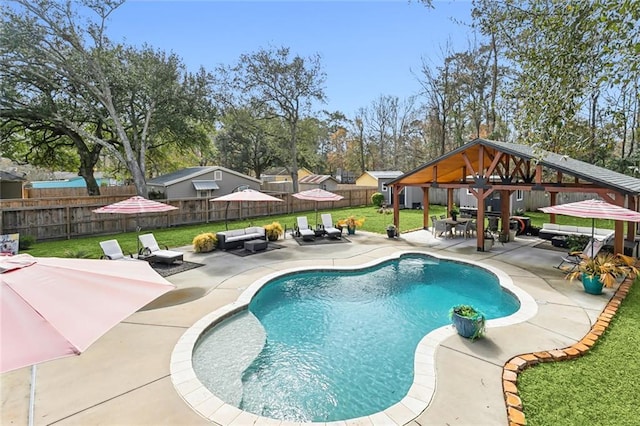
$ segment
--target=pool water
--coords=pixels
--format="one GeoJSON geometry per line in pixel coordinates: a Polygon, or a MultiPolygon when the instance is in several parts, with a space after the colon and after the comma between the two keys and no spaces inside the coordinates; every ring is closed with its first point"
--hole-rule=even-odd
{"type": "MultiPolygon", "coordinates": [[[[520,308],[517,299],[502,289],[496,276],[485,269],[458,262],[441,260],[424,255],[411,254],[365,269],[349,271],[316,270],[285,275],[269,282],[255,295],[248,307],[249,313],[256,317],[266,333],[266,341],[257,355],[240,374],[241,384],[235,404],[243,410],[262,416],[298,422],[322,422],[342,420],[368,415],[384,410],[402,399],[412,385],[415,350],[421,339],[434,329],[450,324],[448,313],[452,306],[463,303],[475,306],[489,319],[508,316],[520,308]]],[[[199,378],[219,373],[220,369],[205,367],[207,344],[199,344],[194,351],[194,369],[199,378]]],[[[235,335],[242,339],[242,332],[235,335]]]]}

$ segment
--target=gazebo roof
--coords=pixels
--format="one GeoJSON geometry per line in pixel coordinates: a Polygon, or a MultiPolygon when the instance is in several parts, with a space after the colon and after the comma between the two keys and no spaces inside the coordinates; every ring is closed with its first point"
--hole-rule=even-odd
{"type": "MultiPolygon", "coordinates": [[[[415,169],[391,181],[388,185],[397,184],[411,186],[417,186],[429,183],[464,183],[467,179],[466,173],[480,168],[480,149],[484,152],[484,167],[488,167],[496,156],[502,153],[529,162],[536,162],[542,166],[575,178],[597,187],[610,189],[626,195],[640,195],[640,179],[629,176],[565,156],[542,150],[538,150],[526,145],[482,139],[475,139],[462,146],[415,169]]],[[[588,191],[588,184],[581,189],[588,191]]]]}

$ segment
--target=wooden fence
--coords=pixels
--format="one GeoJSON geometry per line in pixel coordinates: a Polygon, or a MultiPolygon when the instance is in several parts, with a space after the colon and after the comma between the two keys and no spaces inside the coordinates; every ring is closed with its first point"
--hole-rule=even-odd
{"type": "MultiPolygon", "coordinates": [[[[293,213],[314,210],[316,202],[296,199],[289,194],[282,194],[283,203],[234,203],[212,202],[207,198],[192,198],[169,200],[158,200],[179,208],[165,213],[145,215],[99,214],[92,212],[98,208],[125,199],[127,196],[71,197],[62,199],[18,200],[0,201],[0,234],[18,233],[32,236],[39,240],[68,239],[93,235],[104,235],[135,231],[137,227],[153,229],[224,221],[226,216],[228,220],[252,218],[293,213]],[[8,207],[9,201],[24,201],[21,205],[8,207]]],[[[330,209],[354,206],[369,205],[371,197],[375,189],[359,189],[339,190],[333,191],[344,196],[343,200],[321,204],[322,208],[330,209]]]]}

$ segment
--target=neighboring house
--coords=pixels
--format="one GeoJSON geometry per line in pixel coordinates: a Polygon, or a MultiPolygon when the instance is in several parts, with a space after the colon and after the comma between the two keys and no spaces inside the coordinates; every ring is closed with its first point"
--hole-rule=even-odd
{"type": "Polygon", "coordinates": [[[22,177],[9,172],[0,171],[0,199],[19,199],[23,198],[23,187],[26,180],[22,177]]]}
{"type": "MultiPolygon", "coordinates": [[[[264,182],[289,181],[291,181],[291,175],[287,169],[283,167],[278,168],[273,168],[268,170],[261,174],[261,180],[264,182]]],[[[298,180],[314,173],[303,167],[298,169],[298,180]]]]}
{"type": "MultiPolygon", "coordinates": [[[[31,181],[31,187],[35,189],[52,188],[86,188],[86,180],[82,177],[77,175],[64,179],[41,181],[31,181]]],[[[96,174],[94,176],[99,187],[100,186],[112,186],[117,184],[117,180],[110,178],[100,177],[96,174]]]]}
{"type": "Polygon", "coordinates": [[[203,198],[216,197],[228,194],[240,187],[246,187],[260,191],[261,181],[252,177],[233,170],[218,166],[200,166],[187,168],[168,174],[151,179],[147,183],[150,198],[165,199],[192,198],[198,197],[203,198]]]}
{"type": "Polygon", "coordinates": [[[300,191],[318,188],[323,189],[329,191],[335,191],[338,187],[338,181],[333,177],[329,175],[320,175],[312,174],[299,179],[298,182],[300,191]]]}
{"type": "MultiPolygon", "coordinates": [[[[393,193],[392,188],[388,187],[387,183],[403,175],[403,171],[366,171],[356,179],[356,186],[360,186],[377,187],[379,192],[384,196],[385,201],[388,205],[392,205],[393,199],[393,193]]],[[[421,206],[422,202],[422,192],[420,188],[408,187],[402,190],[399,195],[399,203],[401,208],[406,207],[417,208],[421,206]]]]}

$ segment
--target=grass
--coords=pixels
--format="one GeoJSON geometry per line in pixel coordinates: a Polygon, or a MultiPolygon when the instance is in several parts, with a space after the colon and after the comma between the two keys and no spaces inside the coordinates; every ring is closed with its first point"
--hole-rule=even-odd
{"type": "Polygon", "coordinates": [[[637,425],[640,418],[640,406],[637,402],[637,397],[640,393],[640,358],[637,353],[640,346],[640,335],[637,330],[640,323],[640,283],[637,279],[604,335],[586,355],[576,360],[554,363],[541,364],[526,370],[519,376],[518,387],[521,396],[528,425],[617,425],[637,425]]]}
{"type": "MultiPolygon", "coordinates": [[[[137,253],[137,232],[129,232],[115,235],[104,235],[63,240],[36,242],[28,251],[20,250],[35,256],[82,257],[98,258],[103,255],[98,242],[108,239],[116,238],[125,253],[137,253]]],[[[191,245],[194,237],[205,232],[217,232],[225,229],[225,224],[220,222],[150,230],[142,230],[141,233],[153,232],[159,244],[171,247],[177,247],[191,245]]],[[[331,213],[334,222],[352,216],[365,219],[360,229],[371,232],[385,234],[387,225],[393,223],[392,209],[388,209],[385,213],[379,213],[377,208],[369,206],[347,208],[330,210],[319,209],[318,216],[322,213],[331,213]]],[[[262,226],[276,221],[289,229],[293,228],[297,216],[306,215],[310,224],[315,223],[315,211],[289,214],[229,222],[229,230],[254,225],[262,226]]],[[[423,228],[423,210],[417,210],[406,209],[400,211],[400,232],[404,231],[423,228]]],[[[580,226],[591,226],[591,220],[557,215],[557,222],[561,224],[570,224],[580,226]]],[[[531,224],[537,226],[549,221],[549,215],[541,212],[530,212],[526,214],[531,218],[531,224]]],[[[445,206],[437,205],[430,205],[429,214],[438,216],[447,214],[445,206]]],[[[596,227],[613,229],[613,221],[599,220],[596,227]]]]}

